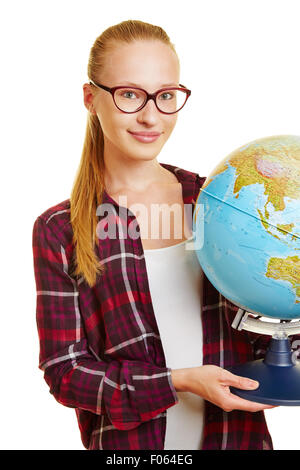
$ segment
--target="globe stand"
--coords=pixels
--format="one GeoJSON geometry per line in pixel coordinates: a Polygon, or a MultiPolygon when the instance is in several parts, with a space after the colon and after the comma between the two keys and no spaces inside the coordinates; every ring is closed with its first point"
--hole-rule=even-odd
{"type": "Polygon", "coordinates": [[[259,387],[254,390],[244,390],[230,387],[232,393],[240,397],[252,401],[271,405],[300,406],[300,363],[296,359],[295,354],[291,349],[291,344],[288,335],[300,333],[300,321],[292,323],[287,321],[281,321],[280,323],[264,322],[259,317],[253,318],[250,313],[240,308],[231,326],[239,330],[244,329],[253,332],[272,335],[269,346],[264,359],[249,362],[228,368],[229,371],[237,375],[259,381],[259,387]]]}

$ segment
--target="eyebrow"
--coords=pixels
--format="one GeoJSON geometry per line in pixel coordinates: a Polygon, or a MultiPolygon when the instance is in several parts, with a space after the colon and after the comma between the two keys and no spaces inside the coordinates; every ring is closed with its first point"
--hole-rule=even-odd
{"type": "MultiPolygon", "coordinates": [[[[140,85],[132,82],[127,81],[123,81],[119,86],[124,85],[129,85],[134,86],[140,88],[144,88],[140,85]]],[[[160,85],[159,89],[160,88],[165,88],[163,87],[173,86],[178,87],[178,84],[172,83],[167,83],[169,84],[164,84],[160,85]]]]}

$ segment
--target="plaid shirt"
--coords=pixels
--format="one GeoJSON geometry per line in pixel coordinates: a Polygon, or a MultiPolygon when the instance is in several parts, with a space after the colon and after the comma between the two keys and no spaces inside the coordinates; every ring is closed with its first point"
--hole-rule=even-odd
{"type": "MultiPolygon", "coordinates": [[[[167,414],[165,410],[179,402],[171,377],[171,369],[167,367],[150,294],[143,249],[141,239],[125,238],[118,235],[122,229],[137,220],[129,209],[125,212],[105,191],[102,203],[112,204],[115,209],[116,221],[121,222],[115,239],[99,240],[95,249],[106,270],[92,289],[82,278],[74,278],[69,275],[74,248],[72,241],[72,227],[70,221],[70,199],[66,200],[48,209],[35,219],[33,230],[33,250],[37,300],[36,315],[40,347],[39,364],[50,392],[60,404],[75,409],[83,445],[86,449],[136,450],[143,449],[160,450],[164,448],[167,414]]],[[[265,350],[267,338],[243,331],[234,330],[231,325],[238,308],[223,297],[204,275],[202,316],[203,332],[203,364],[213,364],[224,368],[261,357],[265,350]]],[[[204,440],[202,448],[207,450],[230,449],[272,449],[272,441],[267,428],[263,412],[247,412],[236,410],[227,412],[205,400],[204,440]]],[[[168,164],[160,163],[163,167],[174,173],[182,186],[183,202],[193,207],[205,178],[195,173],[168,164]]]]}

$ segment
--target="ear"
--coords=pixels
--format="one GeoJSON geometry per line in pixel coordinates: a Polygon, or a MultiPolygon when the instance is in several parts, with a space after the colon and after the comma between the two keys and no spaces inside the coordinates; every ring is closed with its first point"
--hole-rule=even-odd
{"type": "Polygon", "coordinates": [[[94,95],[90,84],[86,83],[83,85],[84,103],[84,104],[88,111],[93,114],[96,114],[93,104],[94,95]]]}

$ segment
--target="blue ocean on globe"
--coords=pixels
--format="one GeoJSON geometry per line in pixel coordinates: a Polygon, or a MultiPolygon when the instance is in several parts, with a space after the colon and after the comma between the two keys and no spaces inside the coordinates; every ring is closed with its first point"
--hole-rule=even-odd
{"type": "Polygon", "coordinates": [[[234,151],[219,164],[208,177],[197,198],[192,227],[196,237],[196,253],[203,270],[210,281],[224,297],[245,310],[263,316],[288,320],[300,318],[300,136],[273,136],[254,141],[234,151]]]}

